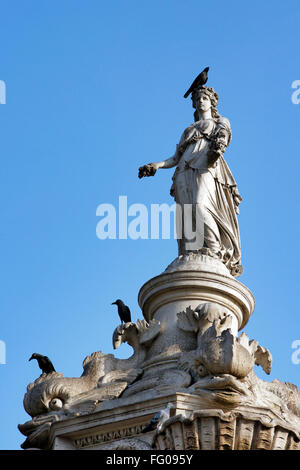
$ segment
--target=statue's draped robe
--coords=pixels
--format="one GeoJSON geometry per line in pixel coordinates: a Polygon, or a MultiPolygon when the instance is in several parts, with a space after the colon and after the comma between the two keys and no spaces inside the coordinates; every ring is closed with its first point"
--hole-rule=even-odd
{"type": "MultiPolygon", "coordinates": [[[[225,144],[228,145],[231,137],[230,123],[226,118],[220,117],[219,118],[198,121],[186,129],[181,138],[176,150],[177,167],[173,177],[171,192],[177,202],[183,209],[185,204],[190,204],[197,211],[204,223],[204,247],[208,248],[209,252],[223,261],[231,272],[236,274],[240,271],[241,249],[238,223],[236,215],[238,211],[238,205],[241,199],[238,191],[237,185],[229,168],[222,155],[212,166],[209,161],[208,152],[212,141],[220,131],[225,132],[226,140],[225,144]]],[[[184,225],[182,221],[182,239],[178,239],[179,254],[187,254],[186,244],[188,240],[184,238],[184,225]]],[[[192,220],[195,228],[195,211],[192,220]]]]}

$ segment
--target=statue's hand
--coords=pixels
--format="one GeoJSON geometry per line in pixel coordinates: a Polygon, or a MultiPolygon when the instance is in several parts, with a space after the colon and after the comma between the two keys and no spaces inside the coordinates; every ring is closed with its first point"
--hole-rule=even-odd
{"type": "Polygon", "coordinates": [[[157,168],[156,164],[152,163],[150,163],[139,168],[139,170],[138,177],[141,178],[147,176],[154,176],[158,168],[157,168]]]}
{"type": "Polygon", "coordinates": [[[225,145],[221,139],[218,139],[211,141],[207,154],[209,167],[213,167],[216,163],[218,159],[222,156],[225,151],[226,146],[225,145]]]}

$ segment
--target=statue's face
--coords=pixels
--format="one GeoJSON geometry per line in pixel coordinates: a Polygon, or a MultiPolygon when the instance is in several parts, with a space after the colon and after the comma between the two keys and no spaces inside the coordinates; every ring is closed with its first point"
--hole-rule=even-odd
{"type": "Polygon", "coordinates": [[[196,109],[202,113],[207,111],[212,107],[210,99],[205,93],[201,93],[198,98],[197,101],[196,105],[196,109]]]}

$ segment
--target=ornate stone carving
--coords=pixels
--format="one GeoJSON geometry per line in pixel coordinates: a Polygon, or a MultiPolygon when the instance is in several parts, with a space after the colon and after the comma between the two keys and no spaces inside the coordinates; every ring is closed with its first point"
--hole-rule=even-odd
{"type": "MultiPolygon", "coordinates": [[[[101,383],[101,379],[105,379],[106,361],[113,362],[109,356],[112,355],[104,355],[99,351],[86,358],[83,363],[84,371],[81,377],[77,378],[66,378],[60,373],[42,374],[35,382],[28,385],[24,400],[24,407],[30,416],[34,417],[43,414],[55,411],[61,415],[66,411],[68,406],[74,398],[87,393],[96,388],[96,393],[98,401],[102,401],[107,398],[111,398],[120,395],[124,389],[124,384],[121,386],[119,382],[114,388],[109,384],[107,380],[101,383]]],[[[129,380],[131,370],[126,372],[125,377],[129,380]]],[[[133,374],[132,381],[137,376],[133,374]]],[[[126,387],[128,382],[124,382],[126,387]]]]}
{"type": "MultiPolygon", "coordinates": [[[[111,354],[106,355],[99,351],[87,357],[83,363],[84,372],[80,378],[69,378],[60,373],[43,374],[32,383],[28,385],[24,400],[24,408],[33,419],[19,426],[20,431],[28,437],[23,446],[26,448],[33,445],[32,440],[36,444],[44,446],[52,423],[70,416],[77,416],[94,412],[101,402],[119,397],[130,384],[143,374],[143,369],[140,367],[145,360],[147,349],[160,332],[160,323],[155,320],[148,322],[139,320],[136,324],[131,322],[119,325],[114,332],[113,337],[114,347],[119,347],[122,342],[128,342],[134,349],[133,355],[128,359],[117,359],[111,354]]],[[[154,386],[152,381],[151,388],[154,386]]]]}
{"type": "Polygon", "coordinates": [[[138,356],[137,362],[141,363],[140,362],[145,359],[146,349],[160,332],[160,322],[155,320],[150,320],[149,324],[146,320],[137,320],[137,323],[127,323],[119,325],[115,330],[113,334],[113,346],[115,350],[124,342],[126,342],[132,346],[134,350],[134,356],[138,356]]]}
{"type": "MultiPolygon", "coordinates": [[[[269,410],[283,423],[293,429],[299,428],[299,392],[295,386],[278,382],[268,384],[257,377],[253,371],[254,363],[261,365],[268,374],[271,369],[271,356],[268,350],[262,347],[255,341],[250,341],[244,332],[238,337],[234,334],[236,318],[228,308],[211,302],[205,302],[193,307],[188,307],[174,316],[177,320],[174,326],[185,334],[195,336],[194,346],[187,350],[183,350],[172,344],[158,355],[147,356],[153,342],[157,340],[161,331],[161,322],[155,319],[149,322],[141,321],[121,325],[114,331],[114,341],[117,346],[126,341],[133,347],[134,352],[130,359],[123,360],[117,359],[112,355],[104,355],[100,351],[87,357],[83,363],[84,371],[80,378],[66,378],[60,373],[44,374],[28,386],[28,390],[24,398],[24,406],[33,419],[18,427],[27,438],[22,448],[46,448],[49,444],[49,434],[53,423],[74,416],[80,416],[93,413],[100,409],[100,404],[122,396],[123,401],[134,396],[134,400],[159,396],[180,391],[199,397],[202,408],[238,409],[242,406],[252,410],[257,408],[269,410]]],[[[100,445],[106,447],[106,442],[126,439],[132,434],[139,433],[139,428],[129,427],[124,430],[94,434],[75,442],[77,448],[100,445]]],[[[183,438],[185,449],[201,448],[193,423],[188,423],[183,437],[173,436],[170,430],[166,430],[163,439],[165,448],[180,448],[178,442],[183,438]]]]}
{"type": "Polygon", "coordinates": [[[35,382],[28,385],[26,394],[24,398],[24,406],[29,415],[33,417],[53,411],[71,412],[70,402],[74,406],[74,396],[79,401],[79,396],[88,398],[87,394],[93,390],[92,394],[98,402],[118,396],[123,392],[127,385],[133,382],[144,371],[136,366],[144,361],[147,348],[160,332],[160,323],[153,319],[149,324],[144,320],[136,323],[127,323],[119,325],[113,335],[114,346],[118,347],[122,342],[127,342],[133,347],[134,352],[130,359],[121,360],[110,354],[106,355],[99,351],[86,358],[83,363],[84,371],[80,378],[66,378],[60,373],[42,374],[35,382]]]}
{"type": "MultiPolygon", "coordinates": [[[[75,439],[74,442],[76,448],[80,449],[117,440],[124,439],[124,442],[115,444],[120,450],[120,446],[127,446],[133,448],[134,442],[133,440],[129,440],[128,437],[132,436],[136,436],[142,432],[143,426],[138,425],[128,427],[119,429],[113,431],[90,435],[83,438],[75,439]]],[[[144,446],[146,444],[141,444],[144,446]]]]}
{"type": "Polygon", "coordinates": [[[165,422],[161,431],[154,436],[153,447],[158,450],[251,450],[300,450],[300,434],[294,429],[272,416],[271,412],[260,413],[249,411],[243,411],[225,412],[219,409],[211,409],[194,412],[189,418],[178,415],[165,422]]]}
{"type": "Polygon", "coordinates": [[[216,304],[207,303],[209,304],[201,304],[193,310],[190,306],[185,311],[177,313],[178,321],[178,327],[183,330],[193,332],[197,335],[197,348],[193,354],[189,353],[186,359],[183,354],[180,359],[181,363],[186,365],[189,362],[194,375],[197,374],[201,377],[209,374],[213,375],[228,374],[238,378],[245,378],[253,368],[254,364],[261,365],[268,375],[271,370],[272,358],[270,352],[266,349],[262,347],[254,340],[250,341],[247,335],[243,332],[239,338],[232,334],[233,315],[227,310],[216,304]]]}
{"type": "Polygon", "coordinates": [[[134,395],[138,400],[138,395],[142,392],[147,392],[148,397],[154,396],[158,396],[164,394],[184,389],[191,384],[191,378],[190,374],[183,370],[178,370],[174,368],[166,368],[165,370],[157,371],[157,374],[152,374],[146,375],[128,387],[126,391],[124,392],[123,397],[128,397],[134,395]]]}
{"type": "Polygon", "coordinates": [[[131,438],[133,439],[123,439],[120,441],[113,442],[106,444],[105,449],[106,450],[117,450],[115,451],[122,450],[151,450],[152,448],[150,444],[144,440],[135,438],[131,438]]]}

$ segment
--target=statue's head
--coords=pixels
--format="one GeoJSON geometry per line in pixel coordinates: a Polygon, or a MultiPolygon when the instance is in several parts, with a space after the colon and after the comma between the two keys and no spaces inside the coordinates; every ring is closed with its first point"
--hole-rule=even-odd
{"type": "Polygon", "coordinates": [[[195,120],[196,122],[198,119],[198,111],[205,111],[210,108],[211,110],[211,114],[213,118],[218,118],[219,116],[217,109],[218,95],[213,88],[204,86],[198,88],[192,92],[192,102],[193,106],[196,110],[194,114],[195,120]]]}

